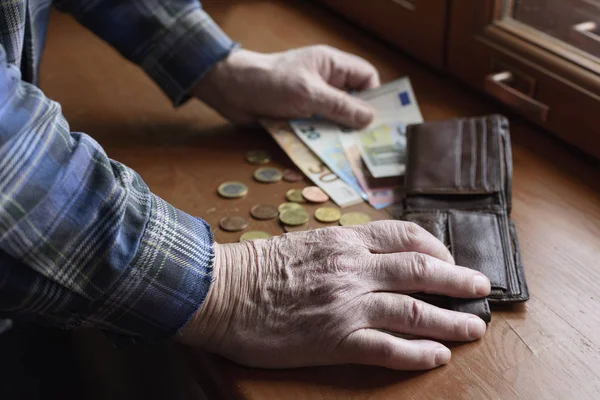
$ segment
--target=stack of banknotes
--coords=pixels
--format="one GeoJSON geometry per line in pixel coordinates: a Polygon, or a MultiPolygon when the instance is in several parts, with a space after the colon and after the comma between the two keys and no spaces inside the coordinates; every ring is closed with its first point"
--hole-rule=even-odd
{"type": "Polygon", "coordinates": [[[371,104],[375,112],[375,118],[369,126],[362,130],[351,130],[318,118],[286,122],[265,120],[261,123],[302,172],[324,191],[340,208],[366,201],[378,209],[391,205],[401,200],[402,194],[402,178],[405,168],[406,142],[405,129],[407,125],[423,122],[421,113],[408,78],[403,78],[354,95],[371,104]]]}

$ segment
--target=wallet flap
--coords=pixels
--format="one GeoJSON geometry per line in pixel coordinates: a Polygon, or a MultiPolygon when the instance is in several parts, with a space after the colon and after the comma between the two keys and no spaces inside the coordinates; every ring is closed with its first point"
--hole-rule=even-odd
{"type": "Polygon", "coordinates": [[[457,264],[476,270],[487,276],[490,280],[492,288],[506,290],[508,289],[506,270],[507,261],[503,247],[503,242],[496,214],[473,212],[451,211],[448,217],[448,227],[451,250],[457,264]]]}
{"type": "Polygon", "coordinates": [[[485,117],[432,122],[409,126],[407,130],[407,153],[406,188],[407,194],[478,194],[499,192],[503,190],[507,173],[503,170],[506,166],[504,161],[502,135],[496,131],[501,127],[500,116],[485,117]]]}

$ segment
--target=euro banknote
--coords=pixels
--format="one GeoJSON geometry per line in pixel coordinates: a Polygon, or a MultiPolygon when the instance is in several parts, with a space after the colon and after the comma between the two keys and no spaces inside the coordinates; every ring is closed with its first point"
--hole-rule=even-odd
{"type": "Polygon", "coordinates": [[[362,202],[363,198],[354,189],[341,179],[324,164],[296,135],[290,127],[288,121],[265,120],[260,121],[261,123],[279,145],[301,171],[318,186],[340,207],[347,207],[362,202]]]}

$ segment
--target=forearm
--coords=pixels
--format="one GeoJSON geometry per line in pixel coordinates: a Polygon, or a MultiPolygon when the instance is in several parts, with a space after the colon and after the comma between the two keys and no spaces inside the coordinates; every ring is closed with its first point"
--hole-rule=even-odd
{"type": "Polygon", "coordinates": [[[58,104],[47,99],[39,89],[21,81],[18,68],[5,62],[4,49],[0,48],[0,314],[43,319],[62,327],[89,326],[144,339],[155,339],[168,336],[179,330],[201,304],[210,286],[214,250],[212,235],[205,222],[181,212],[151,193],[139,175],[127,167],[108,158],[98,143],[85,134],[71,133],[58,104]]]}
{"type": "Polygon", "coordinates": [[[235,45],[203,10],[197,0],[163,1],[146,2],[142,0],[114,1],[95,1],[91,7],[88,2],[79,0],[62,0],[56,2],[57,7],[72,14],[80,22],[117,49],[126,57],[141,66],[148,74],[163,90],[177,106],[187,99],[190,90],[212,66],[228,55],[235,45]]]}

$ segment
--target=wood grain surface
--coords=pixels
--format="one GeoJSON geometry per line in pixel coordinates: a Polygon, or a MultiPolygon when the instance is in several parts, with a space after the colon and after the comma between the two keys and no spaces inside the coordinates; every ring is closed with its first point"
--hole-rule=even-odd
{"type": "MultiPolygon", "coordinates": [[[[201,384],[210,398],[267,399],[600,399],[600,164],[509,113],[499,105],[382,44],[320,6],[297,1],[203,1],[204,6],[231,37],[249,49],[271,52],[307,45],[324,43],[364,56],[379,68],[383,82],[409,75],[426,121],[501,112],[509,116],[512,126],[514,169],[512,215],[518,230],[531,297],[527,304],[495,310],[488,332],[482,340],[467,344],[450,344],[454,354],[450,365],[428,372],[408,373],[369,367],[345,366],[273,371],[241,367],[218,356],[168,346],[159,350],[170,357],[152,357],[156,350],[113,350],[96,336],[79,338],[75,345],[87,383],[95,387],[118,386],[137,384],[177,386],[175,398],[202,398],[199,391],[181,387],[201,384]],[[182,371],[177,380],[161,379],[154,368],[146,367],[147,377],[126,368],[128,356],[151,365],[162,363],[158,371],[173,370],[182,371]]],[[[244,162],[244,152],[258,147],[272,152],[274,166],[289,167],[293,165],[264,131],[233,128],[212,111],[194,100],[175,111],[149,78],[65,15],[53,14],[41,75],[43,91],[61,103],[73,130],[86,132],[99,140],[110,156],[136,169],[155,193],[187,212],[206,219],[214,228],[218,242],[236,241],[240,234],[223,232],[216,226],[220,217],[231,215],[248,216],[252,204],[280,204],[286,189],[303,185],[282,182],[268,185],[256,183],[250,178],[255,167],[244,162]],[[223,200],[215,193],[219,183],[232,179],[249,183],[249,196],[238,200],[223,200]]],[[[251,221],[250,227],[281,235],[282,230],[275,221],[251,221]]],[[[376,212],[364,204],[351,209],[369,212],[375,218],[387,218],[386,212],[376,212]]]]}

